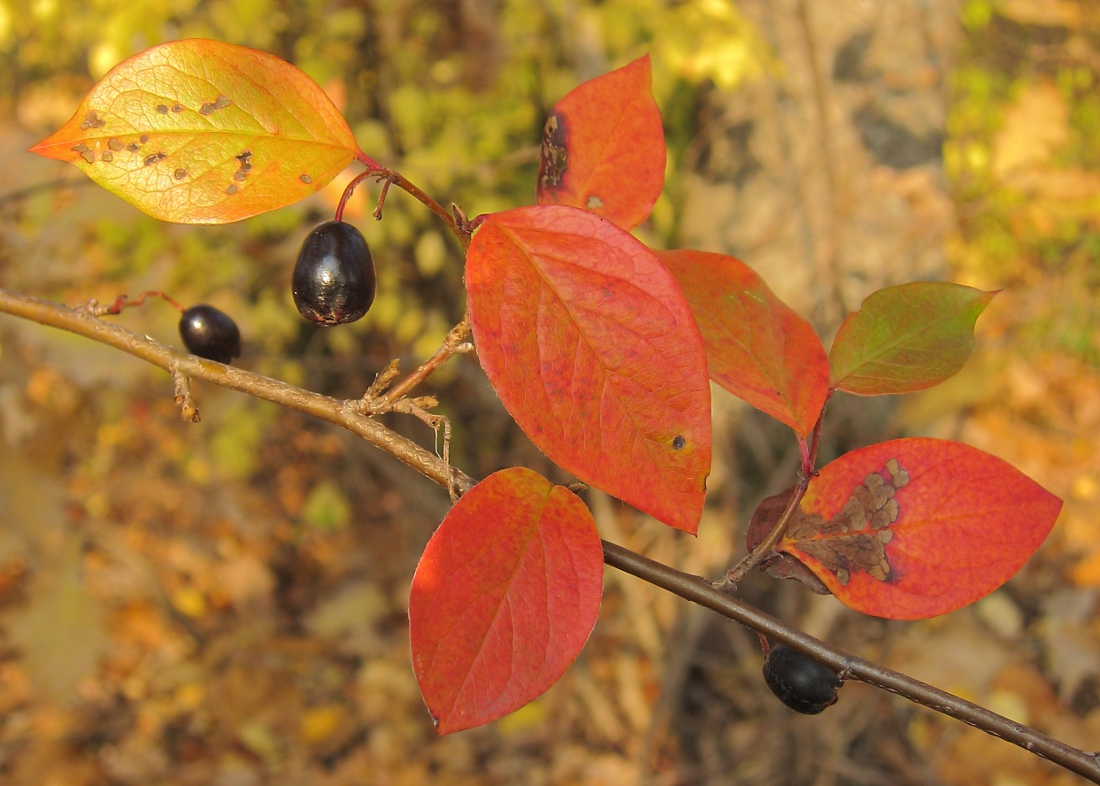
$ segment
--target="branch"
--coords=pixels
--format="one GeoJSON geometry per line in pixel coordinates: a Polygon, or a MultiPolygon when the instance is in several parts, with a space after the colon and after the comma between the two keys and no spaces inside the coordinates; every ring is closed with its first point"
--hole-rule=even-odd
{"type": "Polygon", "coordinates": [[[1100,754],[1084,752],[989,710],[902,674],[836,649],[717,589],[708,580],[686,574],[614,544],[603,541],[605,563],[686,599],[697,603],[827,665],[839,673],[843,679],[862,681],[964,722],[1049,760],[1096,783],[1100,783],[1100,754]]]}
{"type": "MultiPolygon", "coordinates": [[[[343,427],[444,487],[448,487],[448,472],[443,459],[358,411],[362,403],[357,400],[341,400],[304,390],[264,376],[176,351],[154,340],[79,310],[56,303],[14,293],[0,288],[0,311],[12,315],[70,332],[119,349],[172,373],[226,387],[307,414],[343,427]]],[[[468,490],[475,482],[463,473],[451,471],[455,476],[453,484],[460,491],[468,490]]]]}
{"type": "MultiPolygon", "coordinates": [[[[1100,754],[1083,752],[986,709],[897,672],[837,650],[738,599],[716,589],[705,579],[684,573],[612,543],[603,541],[605,563],[679,596],[699,604],[824,663],[847,679],[862,681],[959,720],[1028,750],[1096,783],[1100,783],[1100,754]]],[[[173,374],[177,393],[182,396],[180,375],[202,380],[266,400],[344,427],[445,488],[466,492],[476,482],[438,457],[358,411],[362,404],[360,400],[340,400],[307,391],[263,376],[178,352],[153,340],[79,310],[48,301],[21,295],[0,288],[0,312],[64,330],[125,351],[173,374]]]]}

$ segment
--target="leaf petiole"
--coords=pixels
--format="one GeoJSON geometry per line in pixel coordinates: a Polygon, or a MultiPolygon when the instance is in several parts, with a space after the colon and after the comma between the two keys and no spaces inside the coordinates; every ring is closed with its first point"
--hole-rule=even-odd
{"type": "Polygon", "coordinates": [[[766,560],[773,552],[785,534],[794,515],[808,488],[810,479],[816,475],[815,467],[825,408],[833,391],[829,391],[808,442],[799,434],[798,440],[802,463],[792,495],[778,521],[766,537],[719,580],[712,583],[715,588],[725,592],[732,592],[746,575],[766,560]]]}

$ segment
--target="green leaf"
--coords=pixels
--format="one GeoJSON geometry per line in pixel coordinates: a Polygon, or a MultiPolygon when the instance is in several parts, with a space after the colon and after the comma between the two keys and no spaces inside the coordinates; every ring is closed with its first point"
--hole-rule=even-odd
{"type": "Polygon", "coordinates": [[[959,371],[973,351],[975,321],[995,294],[956,284],[940,282],[913,282],[879,290],[865,299],[860,310],[849,315],[841,325],[830,352],[831,387],[858,395],[900,394],[922,390],[940,383],[959,371]]]}

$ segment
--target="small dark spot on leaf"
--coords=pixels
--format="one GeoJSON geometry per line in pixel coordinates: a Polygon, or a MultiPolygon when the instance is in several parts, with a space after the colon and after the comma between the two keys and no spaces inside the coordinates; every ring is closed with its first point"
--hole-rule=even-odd
{"type": "Polygon", "coordinates": [[[207,102],[203,104],[199,111],[200,114],[207,116],[220,109],[230,106],[232,102],[225,95],[219,95],[214,102],[207,102]]]}
{"type": "Polygon", "coordinates": [[[178,180],[184,179],[187,175],[186,169],[179,168],[174,171],[174,177],[178,180]]]}
{"type": "Polygon", "coordinates": [[[113,161],[113,153],[109,150],[103,152],[101,156],[101,160],[105,162],[109,162],[113,161]]]}
{"type": "Polygon", "coordinates": [[[306,174],[302,174],[299,179],[305,184],[310,184],[313,182],[311,177],[306,174]]]}
{"type": "Polygon", "coordinates": [[[146,156],[144,160],[144,166],[151,166],[167,157],[167,154],[163,152],[159,152],[146,156]]]}
{"type": "Polygon", "coordinates": [[[250,158],[252,157],[252,151],[246,150],[234,157],[243,164],[248,163],[250,158]]]}
{"type": "Polygon", "coordinates": [[[140,137],[139,141],[143,144],[147,143],[150,137],[146,134],[142,134],[140,137]]]}
{"type": "Polygon", "coordinates": [[[178,113],[183,111],[184,107],[176,102],[171,108],[171,112],[178,113]]]}
{"type": "Polygon", "coordinates": [[[166,114],[170,111],[167,105],[162,104],[156,106],[156,111],[162,114],[166,114]]]}
{"type": "Polygon", "coordinates": [[[94,110],[87,112],[81,125],[81,129],[85,130],[89,128],[101,128],[106,124],[105,121],[98,117],[97,113],[94,110]]]}
{"type": "Polygon", "coordinates": [[[95,162],[95,154],[90,150],[86,150],[80,153],[81,157],[88,163],[90,164],[95,162]]]}
{"type": "Polygon", "coordinates": [[[86,145],[82,144],[77,144],[70,149],[75,152],[82,153],[87,151],[90,149],[86,145]]]}
{"type": "Polygon", "coordinates": [[[247,173],[243,171],[239,171],[233,174],[233,179],[237,181],[244,181],[247,177],[247,173]]]}
{"type": "Polygon", "coordinates": [[[140,146],[136,143],[131,143],[125,147],[127,151],[134,152],[138,152],[140,146]]]}
{"type": "Polygon", "coordinates": [[[680,435],[676,435],[673,440],[672,445],[675,450],[679,450],[683,449],[686,443],[684,437],[680,435]]]}
{"type": "Polygon", "coordinates": [[[233,195],[238,192],[238,188],[236,184],[231,184],[226,190],[227,195],[233,195]]]}
{"type": "Polygon", "coordinates": [[[117,138],[110,138],[108,141],[108,147],[112,150],[118,151],[123,149],[123,143],[117,138]]]}
{"type": "Polygon", "coordinates": [[[586,207],[589,209],[595,209],[604,206],[603,201],[599,197],[594,195],[590,195],[587,200],[586,207]]]}

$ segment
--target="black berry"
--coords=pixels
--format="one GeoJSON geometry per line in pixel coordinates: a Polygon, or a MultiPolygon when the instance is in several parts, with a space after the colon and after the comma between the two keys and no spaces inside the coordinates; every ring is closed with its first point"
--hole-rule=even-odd
{"type": "Polygon", "coordinates": [[[191,353],[204,358],[227,364],[234,358],[239,357],[241,352],[241,341],[239,329],[233,320],[223,312],[209,305],[198,304],[183,311],[179,324],[179,332],[184,343],[191,353]]]}
{"type": "Polygon", "coordinates": [[[292,277],[292,289],[294,301],[299,311],[304,317],[325,326],[356,321],[362,317],[373,303],[376,287],[376,274],[370,250],[362,234],[353,226],[341,221],[332,220],[323,223],[314,228],[303,242],[292,277]]]}
{"type": "Polygon", "coordinates": [[[804,714],[817,714],[836,702],[842,682],[837,674],[827,666],[783,645],[777,645],[770,650],[764,662],[763,672],[765,680],[772,692],[789,708],[804,714]]]}

